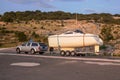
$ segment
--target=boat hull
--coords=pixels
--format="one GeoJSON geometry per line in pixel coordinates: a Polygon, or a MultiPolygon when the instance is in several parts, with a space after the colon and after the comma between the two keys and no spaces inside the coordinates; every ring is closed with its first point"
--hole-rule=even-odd
{"type": "Polygon", "coordinates": [[[78,35],[57,35],[49,36],[48,40],[50,48],[51,47],[57,47],[68,48],[72,48],[75,47],[73,48],[77,47],[75,48],[79,47],[90,46],[98,45],[102,45],[103,43],[103,42],[97,35],[91,34],[80,34],[78,35]]]}

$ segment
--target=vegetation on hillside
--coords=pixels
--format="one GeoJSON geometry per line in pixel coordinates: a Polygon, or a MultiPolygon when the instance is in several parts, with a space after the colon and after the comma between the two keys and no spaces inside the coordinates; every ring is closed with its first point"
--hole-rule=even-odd
{"type": "Polygon", "coordinates": [[[94,24],[98,23],[99,25],[100,32],[100,36],[104,42],[104,45],[102,46],[101,47],[102,50],[106,51],[105,53],[111,52],[114,51],[114,53],[120,53],[120,18],[120,14],[117,14],[113,15],[108,13],[104,13],[96,14],[97,13],[89,14],[82,14],[70,13],[61,11],[49,12],[42,12],[38,10],[34,11],[29,11],[19,12],[21,11],[13,12],[7,12],[2,15],[0,15],[0,47],[8,47],[15,46],[22,43],[23,42],[25,42],[31,39],[35,40],[33,41],[45,42],[46,44],[48,43],[47,39],[49,34],[52,34],[61,33],[65,31],[65,29],[68,30],[76,27],[75,23],[76,15],[77,15],[78,24],[82,25],[78,28],[84,28],[83,30],[87,28],[88,32],[90,31],[90,30],[94,32],[95,28],[94,27],[95,26],[94,24]],[[88,27],[88,26],[92,26],[92,27],[88,27]]]}
{"type": "Polygon", "coordinates": [[[15,35],[18,39],[21,43],[22,42],[27,41],[27,36],[23,33],[25,32],[20,32],[16,31],[15,34],[15,35]]]}
{"type": "MultiPolygon", "coordinates": [[[[76,13],[70,13],[61,11],[51,12],[42,12],[38,10],[34,11],[27,11],[21,12],[19,11],[15,12],[11,11],[13,12],[8,12],[4,13],[1,17],[1,20],[7,22],[15,22],[13,21],[20,23],[18,22],[23,21],[38,20],[60,20],[75,19],[76,17],[76,13]]],[[[101,23],[114,24],[120,24],[120,19],[114,19],[113,16],[120,17],[120,15],[118,14],[113,15],[108,13],[104,13],[98,14],[95,13],[91,14],[78,14],[77,12],[77,16],[78,20],[95,20],[93,21],[101,23]]]]}
{"type": "Polygon", "coordinates": [[[109,42],[109,41],[114,39],[113,35],[112,34],[112,27],[110,25],[108,28],[106,24],[102,29],[101,32],[102,38],[105,42],[109,42]]]}

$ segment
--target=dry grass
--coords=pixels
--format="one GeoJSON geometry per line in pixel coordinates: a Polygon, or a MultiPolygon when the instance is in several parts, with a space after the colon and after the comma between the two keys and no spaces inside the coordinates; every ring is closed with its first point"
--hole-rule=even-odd
{"type": "MultiPolygon", "coordinates": [[[[3,21],[4,25],[0,25],[0,27],[2,27],[7,28],[4,30],[13,31],[19,31],[23,32],[28,36],[30,37],[33,32],[34,32],[40,35],[55,34],[59,34],[69,30],[72,30],[79,29],[86,33],[92,33],[97,34],[101,32],[96,30],[98,29],[97,28],[95,24],[91,22],[87,22],[86,20],[82,21],[77,21],[76,23],[76,20],[73,19],[69,20],[62,20],[64,21],[58,20],[46,20],[34,21],[36,20],[22,22],[16,23],[18,22],[10,23],[6,23],[6,25],[3,21]]],[[[12,44],[10,45],[14,44],[10,42],[19,42],[16,39],[14,34],[13,33],[9,33],[9,34],[1,36],[0,37],[1,39],[0,40],[1,42],[5,42],[5,43],[7,42],[12,44]]],[[[113,33],[114,37],[119,38],[117,37],[120,33],[120,25],[112,25],[113,27],[113,33]]],[[[101,30],[104,24],[100,24],[100,27],[99,27],[101,30]]]]}

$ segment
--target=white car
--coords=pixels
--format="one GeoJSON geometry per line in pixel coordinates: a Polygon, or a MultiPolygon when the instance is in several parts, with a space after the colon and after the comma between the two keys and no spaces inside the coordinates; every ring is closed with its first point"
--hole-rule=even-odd
{"type": "Polygon", "coordinates": [[[23,43],[22,45],[16,47],[16,52],[19,53],[23,52],[27,53],[31,52],[29,53],[34,54],[38,52],[41,54],[42,54],[46,51],[48,50],[48,46],[46,44],[37,42],[25,42],[27,43],[23,43]]]}

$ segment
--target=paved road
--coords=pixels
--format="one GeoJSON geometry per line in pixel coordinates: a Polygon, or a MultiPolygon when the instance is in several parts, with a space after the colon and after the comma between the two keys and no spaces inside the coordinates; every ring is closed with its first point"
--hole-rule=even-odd
{"type": "Polygon", "coordinates": [[[81,57],[67,57],[55,56],[51,56],[47,54],[43,55],[39,55],[21,54],[16,54],[15,49],[16,48],[10,48],[6,49],[0,49],[0,80],[120,80],[120,59],[116,58],[105,58],[81,57]]]}
{"type": "Polygon", "coordinates": [[[109,59],[98,59],[98,60],[95,58],[82,58],[64,57],[60,57],[60,58],[56,56],[51,56],[33,55],[24,54],[6,53],[0,53],[0,80],[120,80],[120,64],[119,60],[112,60],[112,61],[109,59]],[[107,61],[104,61],[105,60],[107,61]]]}
{"type": "Polygon", "coordinates": [[[16,53],[16,48],[14,47],[10,48],[0,48],[0,53],[16,53]]]}
{"type": "MultiPolygon", "coordinates": [[[[14,47],[12,48],[0,48],[0,53],[12,53],[16,54],[16,48],[14,47]]],[[[120,61],[120,57],[116,57],[108,56],[85,56],[85,58],[95,58],[93,57],[97,58],[110,59],[119,59],[120,61]]],[[[49,52],[45,52],[47,53],[44,53],[44,55],[49,56],[60,56],[60,54],[50,54],[49,52]]],[[[39,54],[34,54],[37,55],[41,55],[39,54]]],[[[77,56],[75,57],[79,57],[81,56],[77,56]]],[[[21,53],[24,54],[26,53],[21,53]]],[[[82,55],[82,57],[83,57],[83,56],[82,55]]]]}

